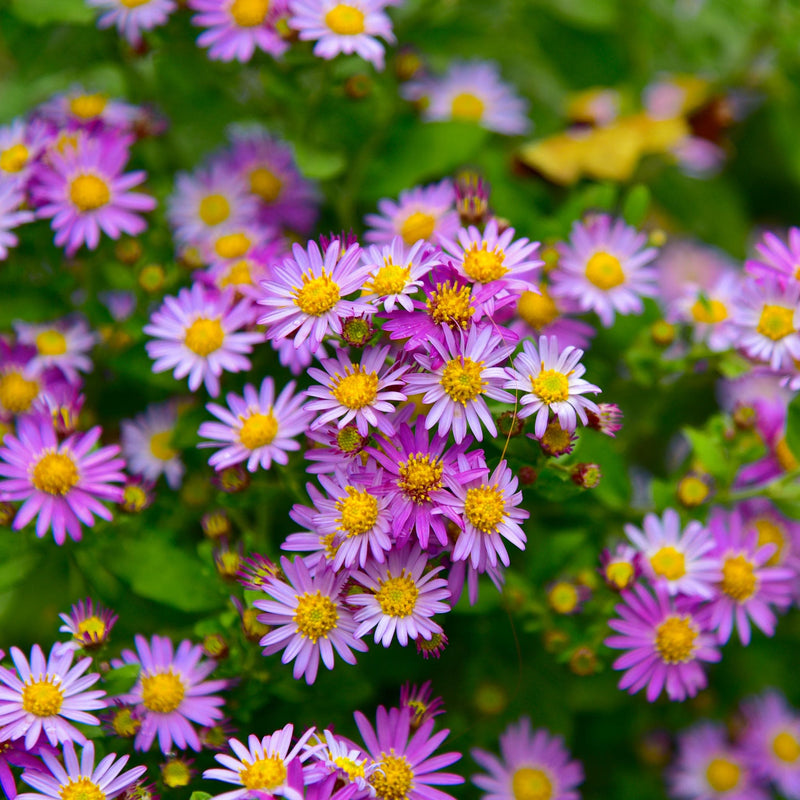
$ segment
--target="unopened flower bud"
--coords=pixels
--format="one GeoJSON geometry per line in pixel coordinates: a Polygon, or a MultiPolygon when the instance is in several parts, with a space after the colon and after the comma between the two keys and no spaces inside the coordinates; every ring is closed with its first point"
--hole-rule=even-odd
{"type": "Polygon", "coordinates": [[[581,463],[574,466],[571,474],[571,478],[574,483],[580,487],[586,489],[591,489],[595,488],[599,485],[602,475],[599,465],[592,463],[581,463]]]}

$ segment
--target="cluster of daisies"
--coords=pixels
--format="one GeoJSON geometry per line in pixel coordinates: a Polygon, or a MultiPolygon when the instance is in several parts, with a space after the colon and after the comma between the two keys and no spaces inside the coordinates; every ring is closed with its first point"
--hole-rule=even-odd
{"type": "Polygon", "coordinates": [[[40,105],[25,119],[20,118],[0,129],[0,261],[7,258],[9,249],[19,244],[15,228],[36,219],[48,219],[55,234],[54,243],[72,257],[83,244],[90,249],[98,248],[101,232],[115,240],[122,235],[137,236],[145,230],[147,224],[141,214],[154,210],[157,202],[148,194],[132,190],[144,182],[146,175],[142,170],[125,171],[131,156],[131,147],[139,137],[158,131],[160,123],[146,110],[76,86],[40,105]]]}

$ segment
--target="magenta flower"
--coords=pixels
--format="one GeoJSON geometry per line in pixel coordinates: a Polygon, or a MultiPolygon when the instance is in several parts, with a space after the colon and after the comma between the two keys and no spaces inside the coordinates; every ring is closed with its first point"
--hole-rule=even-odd
{"type": "Polygon", "coordinates": [[[172,439],[178,420],[178,411],[174,401],[161,404],[150,404],[144,412],[129,420],[121,420],[120,427],[123,452],[130,473],[141,477],[149,483],[154,484],[163,473],[169,487],[174,490],[180,487],[184,472],[184,465],[180,458],[180,452],[172,446],[172,439]]]}
{"type": "Polygon", "coordinates": [[[63,613],[58,615],[64,623],[58,630],[72,635],[72,639],[62,646],[71,648],[91,650],[100,647],[108,641],[110,633],[117,621],[118,617],[112,610],[104,608],[99,602],[96,607],[92,599],[88,598],[73,605],[69,614],[63,613]]]}
{"type": "Polygon", "coordinates": [[[777,235],[769,231],[764,233],[760,242],[756,244],[755,248],[761,259],[750,259],[745,262],[745,269],[758,278],[779,278],[783,282],[794,280],[800,280],[800,228],[791,227],[785,242],[777,235]]]}
{"type": "Polygon", "coordinates": [[[18,237],[12,231],[16,228],[34,219],[34,214],[30,211],[21,209],[25,199],[22,187],[16,182],[9,180],[4,180],[0,176],[0,262],[7,258],[9,250],[18,244],[18,237]]]}
{"type": "Polygon", "coordinates": [[[304,453],[305,458],[311,462],[306,468],[307,472],[313,474],[330,474],[342,469],[349,473],[351,469],[362,465],[361,455],[370,438],[360,434],[356,426],[352,424],[339,428],[333,423],[317,430],[307,432],[307,438],[314,443],[304,453]]]}
{"type": "Polygon", "coordinates": [[[165,24],[168,20],[170,15],[177,7],[175,0],[87,0],[88,5],[101,11],[97,24],[100,29],[109,28],[115,26],[120,34],[125,38],[132,47],[138,47],[142,42],[142,31],[148,31],[165,24]]]}
{"type": "Polygon", "coordinates": [[[641,575],[643,558],[641,553],[630,545],[618,544],[613,551],[607,547],[601,552],[599,572],[603,577],[608,586],[615,591],[620,591],[631,588],[641,575]]]}
{"type": "MultiPolygon", "coordinates": [[[[57,751],[45,742],[43,743],[41,739],[31,750],[26,749],[23,741],[9,742],[3,742],[0,748],[0,790],[4,791],[8,800],[14,800],[18,797],[15,776],[10,767],[41,770],[41,755],[45,750],[54,755],[57,751]]],[[[0,660],[4,651],[0,650],[0,660]]]]}
{"type": "Polygon", "coordinates": [[[306,778],[307,784],[315,785],[331,776],[335,776],[335,780],[343,783],[345,787],[352,787],[349,796],[356,796],[359,800],[373,795],[369,780],[377,768],[377,764],[371,763],[366,753],[344,737],[338,737],[331,731],[326,729],[322,732],[324,737],[324,745],[307,745],[307,753],[314,758],[307,771],[306,778]]]}
{"type": "Polygon", "coordinates": [[[91,372],[92,362],[88,354],[94,346],[97,338],[91,331],[86,321],[80,317],[66,317],[46,323],[26,323],[18,320],[13,323],[19,344],[33,346],[37,350],[27,365],[26,374],[37,376],[49,368],[57,369],[70,384],[80,384],[82,379],[78,372],[91,372]]]}
{"type": "MultiPolygon", "coordinates": [[[[407,682],[401,688],[399,705],[400,709],[407,708],[412,712],[411,726],[416,730],[423,722],[445,713],[442,697],[432,697],[432,682],[428,680],[419,686],[407,682]]],[[[440,633],[440,637],[445,635],[440,633]]]]}

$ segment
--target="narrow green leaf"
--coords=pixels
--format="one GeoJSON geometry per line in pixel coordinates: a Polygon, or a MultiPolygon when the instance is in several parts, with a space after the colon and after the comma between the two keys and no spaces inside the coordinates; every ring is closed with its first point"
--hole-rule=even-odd
{"type": "Polygon", "coordinates": [[[140,664],[129,664],[122,667],[110,670],[104,677],[103,687],[110,697],[114,697],[129,692],[136,682],[138,678],[140,670],[140,664]]]}
{"type": "Polygon", "coordinates": [[[648,187],[642,184],[638,184],[632,187],[625,198],[622,209],[622,213],[624,218],[627,223],[638,228],[643,223],[649,208],[651,196],[648,187]]]}

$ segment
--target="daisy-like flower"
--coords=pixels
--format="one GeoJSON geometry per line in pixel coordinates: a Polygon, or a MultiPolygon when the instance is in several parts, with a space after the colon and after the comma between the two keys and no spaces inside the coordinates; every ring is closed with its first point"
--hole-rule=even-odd
{"type": "Polygon", "coordinates": [[[57,544],[63,544],[67,534],[76,542],[82,538],[82,525],[94,526],[94,515],[110,521],[112,514],[99,500],[118,502],[122,500],[122,489],[111,484],[124,482],[124,461],[117,458],[119,446],[107,446],[91,452],[101,434],[101,427],[96,427],[85,433],[75,433],[59,443],[51,421],[32,417],[19,419],[17,435],[7,434],[0,449],[0,483],[0,501],[25,501],[15,516],[14,529],[19,530],[37,516],[36,535],[41,539],[51,528],[57,544]]]}
{"type": "Polygon", "coordinates": [[[642,530],[630,524],[625,525],[626,536],[642,555],[642,565],[645,573],[651,581],[663,581],[670,595],[682,594],[709,600],[718,593],[714,584],[722,578],[719,559],[710,555],[715,548],[714,539],[706,527],[696,521],[691,521],[683,530],[678,512],[671,508],[665,510],[661,519],[655,514],[646,514],[642,530]]]}
{"type": "Polygon", "coordinates": [[[189,7],[198,13],[192,18],[193,25],[208,29],[198,36],[197,46],[209,48],[208,55],[211,59],[225,61],[237,60],[241,62],[249,61],[258,48],[278,59],[288,48],[288,44],[280,35],[276,27],[278,20],[288,12],[286,0],[212,0],[190,0],[189,7]]]}
{"type": "Polygon", "coordinates": [[[148,482],[155,483],[160,475],[164,474],[168,485],[173,490],[180,487],[185,469],[178,451],[172,447],[172,439],[178,419],[176,403],[169,402],[161,404],[151,404],[143,414],[139,414],[133,420],[123,420],[120,425],[121,432],[122,450],[130,473],[140,476],[148,482]]]}
{"type": "Polygon", "coordinates": [[[82,659],[72,666],[74,652],[55,644],[46,660],[38,644],[32,647],[30,662],[18,648],[12,646],[10,654],[17,671],[0,667],[0,714],[0,742],[24,738],[25,748],[31,751],[42,733],[52,745],[70,741],[85,742],[85,736],[67,720],[90,725],[99,725],[100,721],[88,711],[105,708],[105,692],[101,690],[86,691],[99,680],[100,675],[95,673],[84,674],[92,662],[91,657],[82,659]]]}
{"type": "Polygon", "coordinates": [[[522,419],[536,413],[534,433],[537,439],[545,435],[551,412],[557,417],[562,430],[574,432],[579,418],[584,425],[588,424],[587,412],[599,414],[598,406],[592,401],[582,396],[587,393],[598,393],[602,390],[581,377],[585,372],[585,367],[579,363],[584,351],[569,346],[560,352],[557,338],[541,336],[537,347],[532,341],[523,341],[523,350],[515,359],[513,368],[505,368],[508,378],[503,387],[523,392],[517,416],[522,419]]]}
{"type": "Polygon", "coordinates": [[[437,567],[425,572],[428,562],[427,554],[414,545],[409,548],[391,551],[383,564],[369,562],[364,570],[353,573],[353,578],[369,591],[348,594],[348,604],[357,607],[354,620],[360,624],[354,635],[359,639],[374,630],[374,641],[388,647],[394,638],[404,647],[412,640],[421,637],[428,640],[435,634],[441,634],[444,630],[431,618],[436,614],[449,612],[450,608],[445,601],[451,596],[445,579],[435,577],[444,567],[437,567]]]}
{"type": "Polygon", "coordinates": [[[471,60],[467,61],[453,60],[446,74],[438,78],[424,78],[423,82],[411,81],[404,86],[404,96],[410,99],[426,98],[428,102],[423,111],[423,118],[429,121],[450,120],[463,120],[475,122],[487,129],[508,135],[524,134],[530,130],[527,101],[518,96],[510,85],[502,81],[497,64],[491,61],[471,60]]]}
{"type": "Polygon", "coordinates": [[[259,615],[259,621],[274,628],[260,640],[266,656],[283,650],[282,664],[295,660],[293,675],[296,680],[303,676],[310,686],[316,678],[320,657],[327,668],[332,670],[334,663],[334,649],[346,663],[355,664],[354,650],[365,652],[368,646],[353,636],[356,627],[352,613],[342,600],[342,590],[347,578],[347,572],[337,574],[328,568],[318,570],[313,577],[301,559],[290,560],[283,556],[280,563],[287,582],[272,577],[263,588],[272,599],[254,601],[254,606],[264,612],[259,615]]]}
{"type": "Polygon", "coordinates": [[[72,635],[72,640],[63,646],[75,649],[95,650],[107,642],[118,617],[112,610],[104,608],[99,602],[96,607],[92,599],[88,598],[73,605],[69,614],[63,613],[59,615],[64,624],[58,630],[72,635]]]}
{"type": "Polygon", "coordinates": [[[36,353],[36,347],[19,344],[10,345],[4,338],[0,337],[0,420],[8,420],[17,415],[30,412],[45,387],[42,377],[31,375],[27,369],[29,363],[36,353]]]}
{"type": "Polygon", "coordinates": [[[21,209],[25,199],[23,189],[12,181],[3,179],[0,175],[0,262],[7,258],[9,250],[17,245],[19,241],[17,235],[13,233],[14,229],[34,219],[33,212],[21,209]]]}
{"type": "MultiPolygon", "coordinates": [[[[23,741],[15,742],[5,741],[0,747],[0,790],[4,791],[8,800],[16,800],[18,795],[15,775],[11,767],[35,770],[41,770],[41,761],[40,754],[46,750],[56,752],[50,745],[40,740],[30,751],[26,749],[23,741]]],[[[4,654],[0,649],[0,660],[4,654]]]]}
{"type": "Polygon", "coordinates": [[[623,544],[618,544],[613,551],[608,548],[604,549],[600,556],[600,566],[599,571],[608,586],[615,591],[620,591],[631,588],[638,579],[642,572],[642,564],[643,558],[641,553],[633,547],[623,544]]]}
{"type": "Polygon", "coordinates": [[[613,669],[626,670],[619,683],[619,689],[627,689],[632,695],[646,687],[647,700],[653,703],[665,687],[670,701],[682,701],[687,697],[693,697],[707,685],[707,679],[700,662],[718,662],[721,658],[716,637],[712,630],[707,611],[696,611],[696,601],[689,600],[679,603],[670,598],[663,582],[653,585],[654,594],[640,583],[622,593],[623,603],[614,607],[619,617],[609,620],[609,626],[620,634],[605,639],[607,647],[629,651],[614,661],[613,669]]]}
{"type": "Polygon", "coordinates": [[[91,92],[79,85],[74,85],[65,93],[58,94],[37,108],[37,117],[54,123],[59,129],[80,127],[96,129],[98,122],[103,128],[119,132],[129,130],[140,113],[137,107],[118,100],[112,100],[106,95],[100,92],[91,92]]]}
{"type": "Polygon", "coordinates": [[[719,352],[729,349],[737,343],[737,329],[730,318],[741,286],[741,275],[734,272],[725,272],[707,291],[692,285],[668,308],[667,319],[671,322],[683,322],[692,325],[692,336],[695,341],[706,342],[711,350],[719,352]]]}
{"type": "Polygon", "coordinates": [[[780,278],[784,283],[788,280],[800,281],[800,228],[791,227],[785,241],[774,233],[767,231],[763,234],[761,241],[754,246],[761,259],[748,259],[745,263],[745,269],[750,273],[759,278],[780,278]]]}
{"type": "Polygon", "coordinates": [[[97,337],[90,330],[85,320],[79,318],[64,318],[53,322],[36,324],[17,321],[13,323],[18,343],[35,347],[36,351],[27,366],[27,374],[33,376],[41,374],[45,369],[56,368],[71,384],[78,384],[82,381],[79,372],[91,372],[92,364],[88,354],[96,343],[97,337]]]}
{"type": "Polygon", "coordinates": [[[362,466],[361,455],[370,439],[366,436],[362,436],[355,425],[351,424],[339,429],[337,425],[329,425],[315,431],[308,431],[307,438],[313,443],[304,453],[305,458],[312,463],[307,466],[306,471],[313,474],[323,473],[328,474],[343,469],[348,473],[353,466],[362,466]]]}
{"type": "Polygon", "coordinates": [[[642,296],[651,297],[656,295],[657,270],[647,266],[657,257],[657,248],[646,247],[647,237],[626,224],[622,219],[614,220],[607,214],[598,214],[585,223],[576,222],[573,226],[569,243],[560,244],[558,248],[560,255],[559,265],[550,275],[552,286],[551,292],[554,297],[573,298],[583,311],[596,311],[604,327],[611,327],[616,314],[637,314],[643,311],[642,296]]]}
{"type": "Polygon", "coordinates": [[[302,408],[303,396],[294,394],[296,384],[292,380],[284,387],[276,399],[274,382],[271,377],[265,377],[258,391],[249,383],[244,388],[242,396],[231,393],[227,395],[228,409],[212,402],[205,407],[221,422],[203,422],[198,431],[200,437],[211,441],[202,442],[198,447],[212,447],[221,448],[209,458],[209,464],[219,470],[246,461],[249,472],[255,472],[258,468],[269,469],[273,462],[283,465],[288,464],[288,452],[300,450],[300,445],[296,438],[306,430],[312,415],[302,408]]]}
{"type": "Polygon", "coordinates": [[[392,44],[395,40],[391,21],[384,11],[386,0],[350,0],[343,4],[336,0],[289,0],[291,17],[288,25],[299,32],[299,38],[304,41],[316,41],[313,51],[315,56],[330,60],[340,53],[349,54],[354,53],[375,65],[376,69],[382,70],[384,66],[384,47],[377,36],[392,44]]]}
{"type": "Polygon", "coordinates": [[[453,184],[448,178],[440,182],[403,191],[397,201],[383,199],[378,201],[378,214],[368,214],[365,218],[365,223],[368,227],[365,237],[367,242],[388,246],[398,234],[407,246],[411,246],[422,239],[436,245],[439,236],[450,238],[454,236],[461,225],[456,207],[456,196],[453,184]]]}
{"type": "Polygon", "coordinates": [[[132,663],[140,666],[139,678],[131,691],[119,698],[124,703],[134,706],[142,721],[134,742],[135,749],[149,751],[157,735],[161,751],[166,754],[173,748],[200,750],[201,745],[196,729],[192,724],[207,726],[222,718],[223,698],[212,693],[228,688],[229,682],[225,680],[205,680],[216,667],[216,662],[202,660],[202,647],[184,639],[175,652],[170,638],[154,635],[149,643],[143,636],[135,636],[136,652],[123,650],[120,658],[111,662],[115,669],[132,663]]]}
{"type": "Polygon", "coordinates": [[[178,7],[173,0],[87,0],[88,5],[101,11],[97,24],[101,30],[115,26],[120,34],[127,40],[132,47],[138,47],[142,42],[142,31],[148,31],[165,24],[171,13],[178,7]]]}
{"type": "Polygon", "coordinates": [[[72,256],[84,243],[91,251],[98,247],[101,231],[113,239],[118,239],[122,233],[135,236],[145,231],[146,223],[139,213],[152,211],[156,206],[156,200],[147,194],[129,191],[146,179],[146,173],[142,170],[121,174],[128,160],[130,137],[113,133],[106,133],[91,137],[80,136],[75,147],[65,148],[63,152],[52,151],[46,165],[39,169],[33,191],[38,208],[37,217],[51,218],[57,246],[65,246],[67,255],[72,256]]]}
{"type": "MultiPolygon", "coordinates": [[[[786,517],[767,499],[758,497],[744,502],[738,507],[742,515],[742,523],[747,532],[754,530],[757,534],[756,545],[760,547],[773,543],[776,547],[775,553],[766,561],[766,566],[784,566],[794,569],[800,576],[800,522],[786,517]]],[[[800,585],[797,592],[800,593],[800,585]]]]}
{"type": "Polygon", "coordinates": [[[519,797],[534,800],[579,800],[580,794],[576,789],[583,781],[584,775],[581,763],[572,759],[560,736],[552,736],[544,729],[532,730],[530,718],[524,717],[509,726],[500,737],[500,758],[490,752],[476,748],[471,751],[472,758],[489,774],[472,775],[471,782],[485,792],[481,800],[514,800],[519,797]]]}
{"type": "Polygon", "coordinates": [[[342,333],[341,321],[348,316],[374,313],[374,308],[367,303],[348,301],[344,298],[360,289],[368,273],[368,268],[358,265],[361,249],[357,243],[340,252],[340,240],[336,239],[328,245],[323,255],[315,242],[309,242],[307,250],[295,243],[292,248],[292,257],[273,267],[274,279],[262,283],[264,294],[258,303],[271,309],[257,321],[267,326],[270,340],[280,340],[294,333],[294,344],[298,349],[307,339],[314,352],[320,346],[326,335],[342,333]]]}
{"type": "Polygon", "coordinates": [[[6,191],[17,189],[24,195],[25,186],[48,136],[47,126],[40,122],[28,122],[23,119],[15,119],[8,125],[0,128],[0,188],[6,191]]]}
{"type": "Polygon", "coordinates": [[[232,292],[227,291],[221,294],[207,292],[196,282],[190,289],[182,288],[177,297],[167,296],[161,308],[152,315],[150,324],[144,326],[144,332],[156,339],[146,344],[148,355],[154,360],[153,371],[157,373],[174,368],[174,377],[179,380],[189,375],[189,388],[195,392],[203,382],[211,397],[218,397],[220,389],[219,377],[223,371],[236,372],[250,369],[252,362],[245,356],[250,353],[254,344],[263,341],[263,333],[239,331],[251,318],[250,303],[244,300],[234,305],[232,292]]]}
{"type": "Polygon", "coordinates": [[[426,416],[425,426],[428,430],[438,424],[438,431],[441,436],[451,431],[457,444],[466,437],[468,429],[479,442],[483,440],[483,426],[493,436],[498,436],[495,424],[484,397],[507,403],[514,403],[514,397],[499,387],[507,378],[505,369],[497,365],[505,361],[513,349],[513,345],[498,345],[497,337],[490,326],[481,330],[472,327],[467,335],[459,335],[460,342],[448,327],[443,327],[444,343],[432,338],[429,343],[432,351],[427,355],[417,355],[416,359],[423,372],[406,375],[406,388],[409,394],[424,394],[421,402],[433,404],[426,416]]]}
{"type": "Polygon", "coordinates": [[[313,762],[308,770],[306,778],[308,783],[315,784],[332,774],[346,785],[355,785],[354,795],[361,797],[373,796],[374,792],[368,781],[377,769],[377,764],[371,763],[369,757],[359,748],[355,747],[354,743],[342,737],[338,737],[327,728],[324,732],[324,745],[307,745],[309,755],[313,755],[313,762]]]}
{"type": "Polygon", "coordinates": [[[18,800],[82,800],[112,800],[136,783],[146,772],[146,766],[138,766],[122,772],[128,761],[127,755],[117,758],[116,753],[110,753],[95,767],[95,744],[90,741],[84,745],[79,760],[72,742],[66,741],[63,748],[64,766],[54,754],[43,750],[41,757],[50,774],[41,770],[26,771],[21,778],[37,791],[18,794],[18,800]]]}

